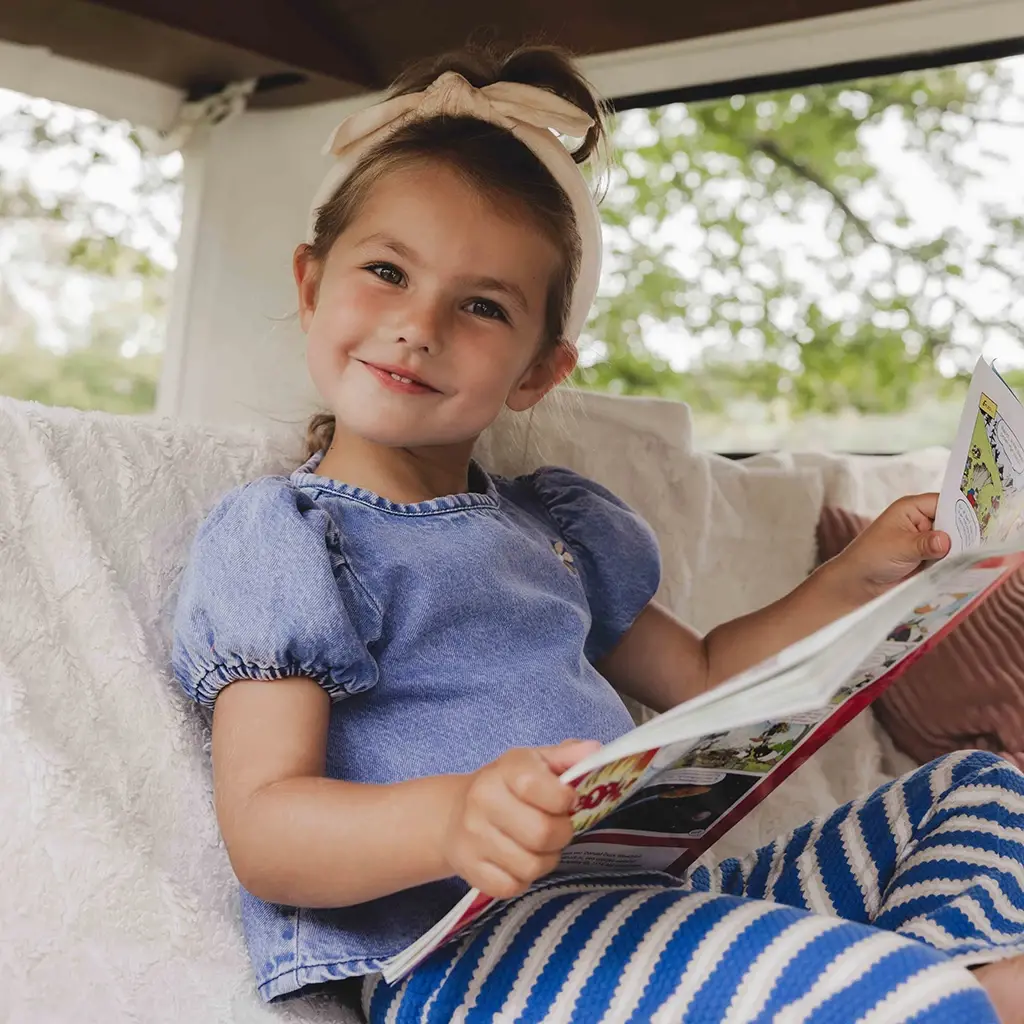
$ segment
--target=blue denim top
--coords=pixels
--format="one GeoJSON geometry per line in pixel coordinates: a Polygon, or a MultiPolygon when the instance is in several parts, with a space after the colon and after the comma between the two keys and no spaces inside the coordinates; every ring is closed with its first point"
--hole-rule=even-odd
{"type": "MultiPolygon", "coordinates": [[[[387,783],[435,774],[471,772],[514,746],[548,745],[574,736],[608,742],[633,727],[628,711],[593,663],[614,646],[655,593],[661,572],[657,543],[648,525],[607,489],[565,468],[548,467],[515,479],[491,477],[475,462],[470,466],[470,492],[404,505],[312,472],[323,456],[320,452],[289,477],[262,477],[225,495],[195,537],[178,598],[172,659],[174,674],[189,697],[210,710],[221,688],[235,680],[307,676],[320,683],[332,699],[325,769],[329,777],[364,783],[387,783]]],[[[241,888],[242,921],[260,993],[268,1001],[311,984],[369,973],[435,923],[468,889],[454,877],[352,907],[314,910],[266,903],[241,888]]]]}

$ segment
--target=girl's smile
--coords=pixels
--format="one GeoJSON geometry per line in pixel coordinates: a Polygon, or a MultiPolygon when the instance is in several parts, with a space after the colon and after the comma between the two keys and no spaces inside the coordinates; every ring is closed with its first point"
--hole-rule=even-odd
{"type": "Polygon", "coordinates": [[[360,360],[355,360],[364,364],[371,373],[375,375],[383,386],[391,390],[411,394],[422,394],[439,393],[438,389],[432,387],[403,368],[391,366],[383,366],[360,360]]]}

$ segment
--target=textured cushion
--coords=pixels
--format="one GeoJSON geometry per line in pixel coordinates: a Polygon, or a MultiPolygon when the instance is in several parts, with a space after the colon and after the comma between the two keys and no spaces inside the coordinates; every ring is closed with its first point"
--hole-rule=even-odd
{"type": "MultiPolygon", "coordinates": [[[[903,674],[873,706],[877,718],[900,749],[921,763],[956,749],[973,748],[994,751],[1024,767],[1024,570],[1018,570],[979,608],[903,674]]],[[[817,533],[820,562],[839,554],[872,520],[828,505],[822,511],[817,533]]]]}

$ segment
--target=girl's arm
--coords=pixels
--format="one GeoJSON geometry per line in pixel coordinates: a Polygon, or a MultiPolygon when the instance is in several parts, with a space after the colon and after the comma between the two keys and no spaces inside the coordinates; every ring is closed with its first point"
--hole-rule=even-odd
{"type": "Polygon", "coordinates": [[[228,684],[216,700],[213,721],[214,796],[219,824],[235,874],[249,892],[265,901],[303,907],[336,907],[354,904],[457,874],[490,895],[504,898],[525,890],[532,881],[552,870],[571,835],[572,790],[558,782],[558,775],[593,748],[585,743],[510,752],[473,774],[436,776],[388,785],[353,784],[323,777],[330,706],[328,694],[311,679],[294,678],[270,681],[248,680],[228,684]]]}
{"type": "Polygon", "coordinates": [[[226,687],[216,699],[213,722],[212,753],[217,816],[233,868],[241,884],[254,895],[269,902],[311,907],[347,905],[446,876],[440,833],[452,803],[452,777],[437,777],[389,786],[372,786],[341,782],[323,777],[330,705],[328,694],[315,682],[301,677],[280,680],[236,682],[226,687]]]}
{"type": "Polygon", "coordinates": [[[768,657],[865,603],[915,572],[925,560],[943,557],[950,548],[949,536],[933,530],[937,494],[907,496],[892,504],[842,553],[818,568],[791,593],[761,610],[715,627],[703,638],[652,601],[614,649],[596,666],[617,689],[657,711],[663,711],[695,696],[768,657]]]}
{"type": "Polygon", "coordinates": [[[650,602],[618,644],[596,667],[618,690],[660,713],[709,689],[815,631],[858,605],[843,598],[843,589],[833,588],[825,565],[784,598],[756,612],[722,624],[702,637],[655,601],[650,602]]]}

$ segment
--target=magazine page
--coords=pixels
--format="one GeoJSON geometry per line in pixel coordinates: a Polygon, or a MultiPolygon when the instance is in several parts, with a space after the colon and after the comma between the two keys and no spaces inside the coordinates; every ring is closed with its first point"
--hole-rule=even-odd
{"type": "Polygon", "coordinates": [[[935,527],[950,534],[953,554],[977,546],[983,541],[1003,541],[1019,530],[1024,520],[1024,408],[1013,391],[984,359],[980,359],[974,371],[941,491],[935,527]]]}
{"type": "MultiPolygon", "coordinates": [[[[1012,546],[951,556],[862,608],[844,628],[826,627],[829,644],[801,642],[801,649],[816,652],[807,658],[784,653],[770,660],[774,671],[758,668],[752,688],[741,676],[738,690],[729,682],[633,730],[564,774],[561,779],[578,790],[572,825],[577,837],[564,854],[560,869],[573,872],[652,868],[680,871],[700,855],[830,737],[881,692],[915,656],[921,656],[1013,570],[1024,564],[1024,549],[1012,546]]],[[[494,901],[473,889],[446,917],[382,968],[387,982],[397,980],[448,939],[485,912],[494,901]]]]}

